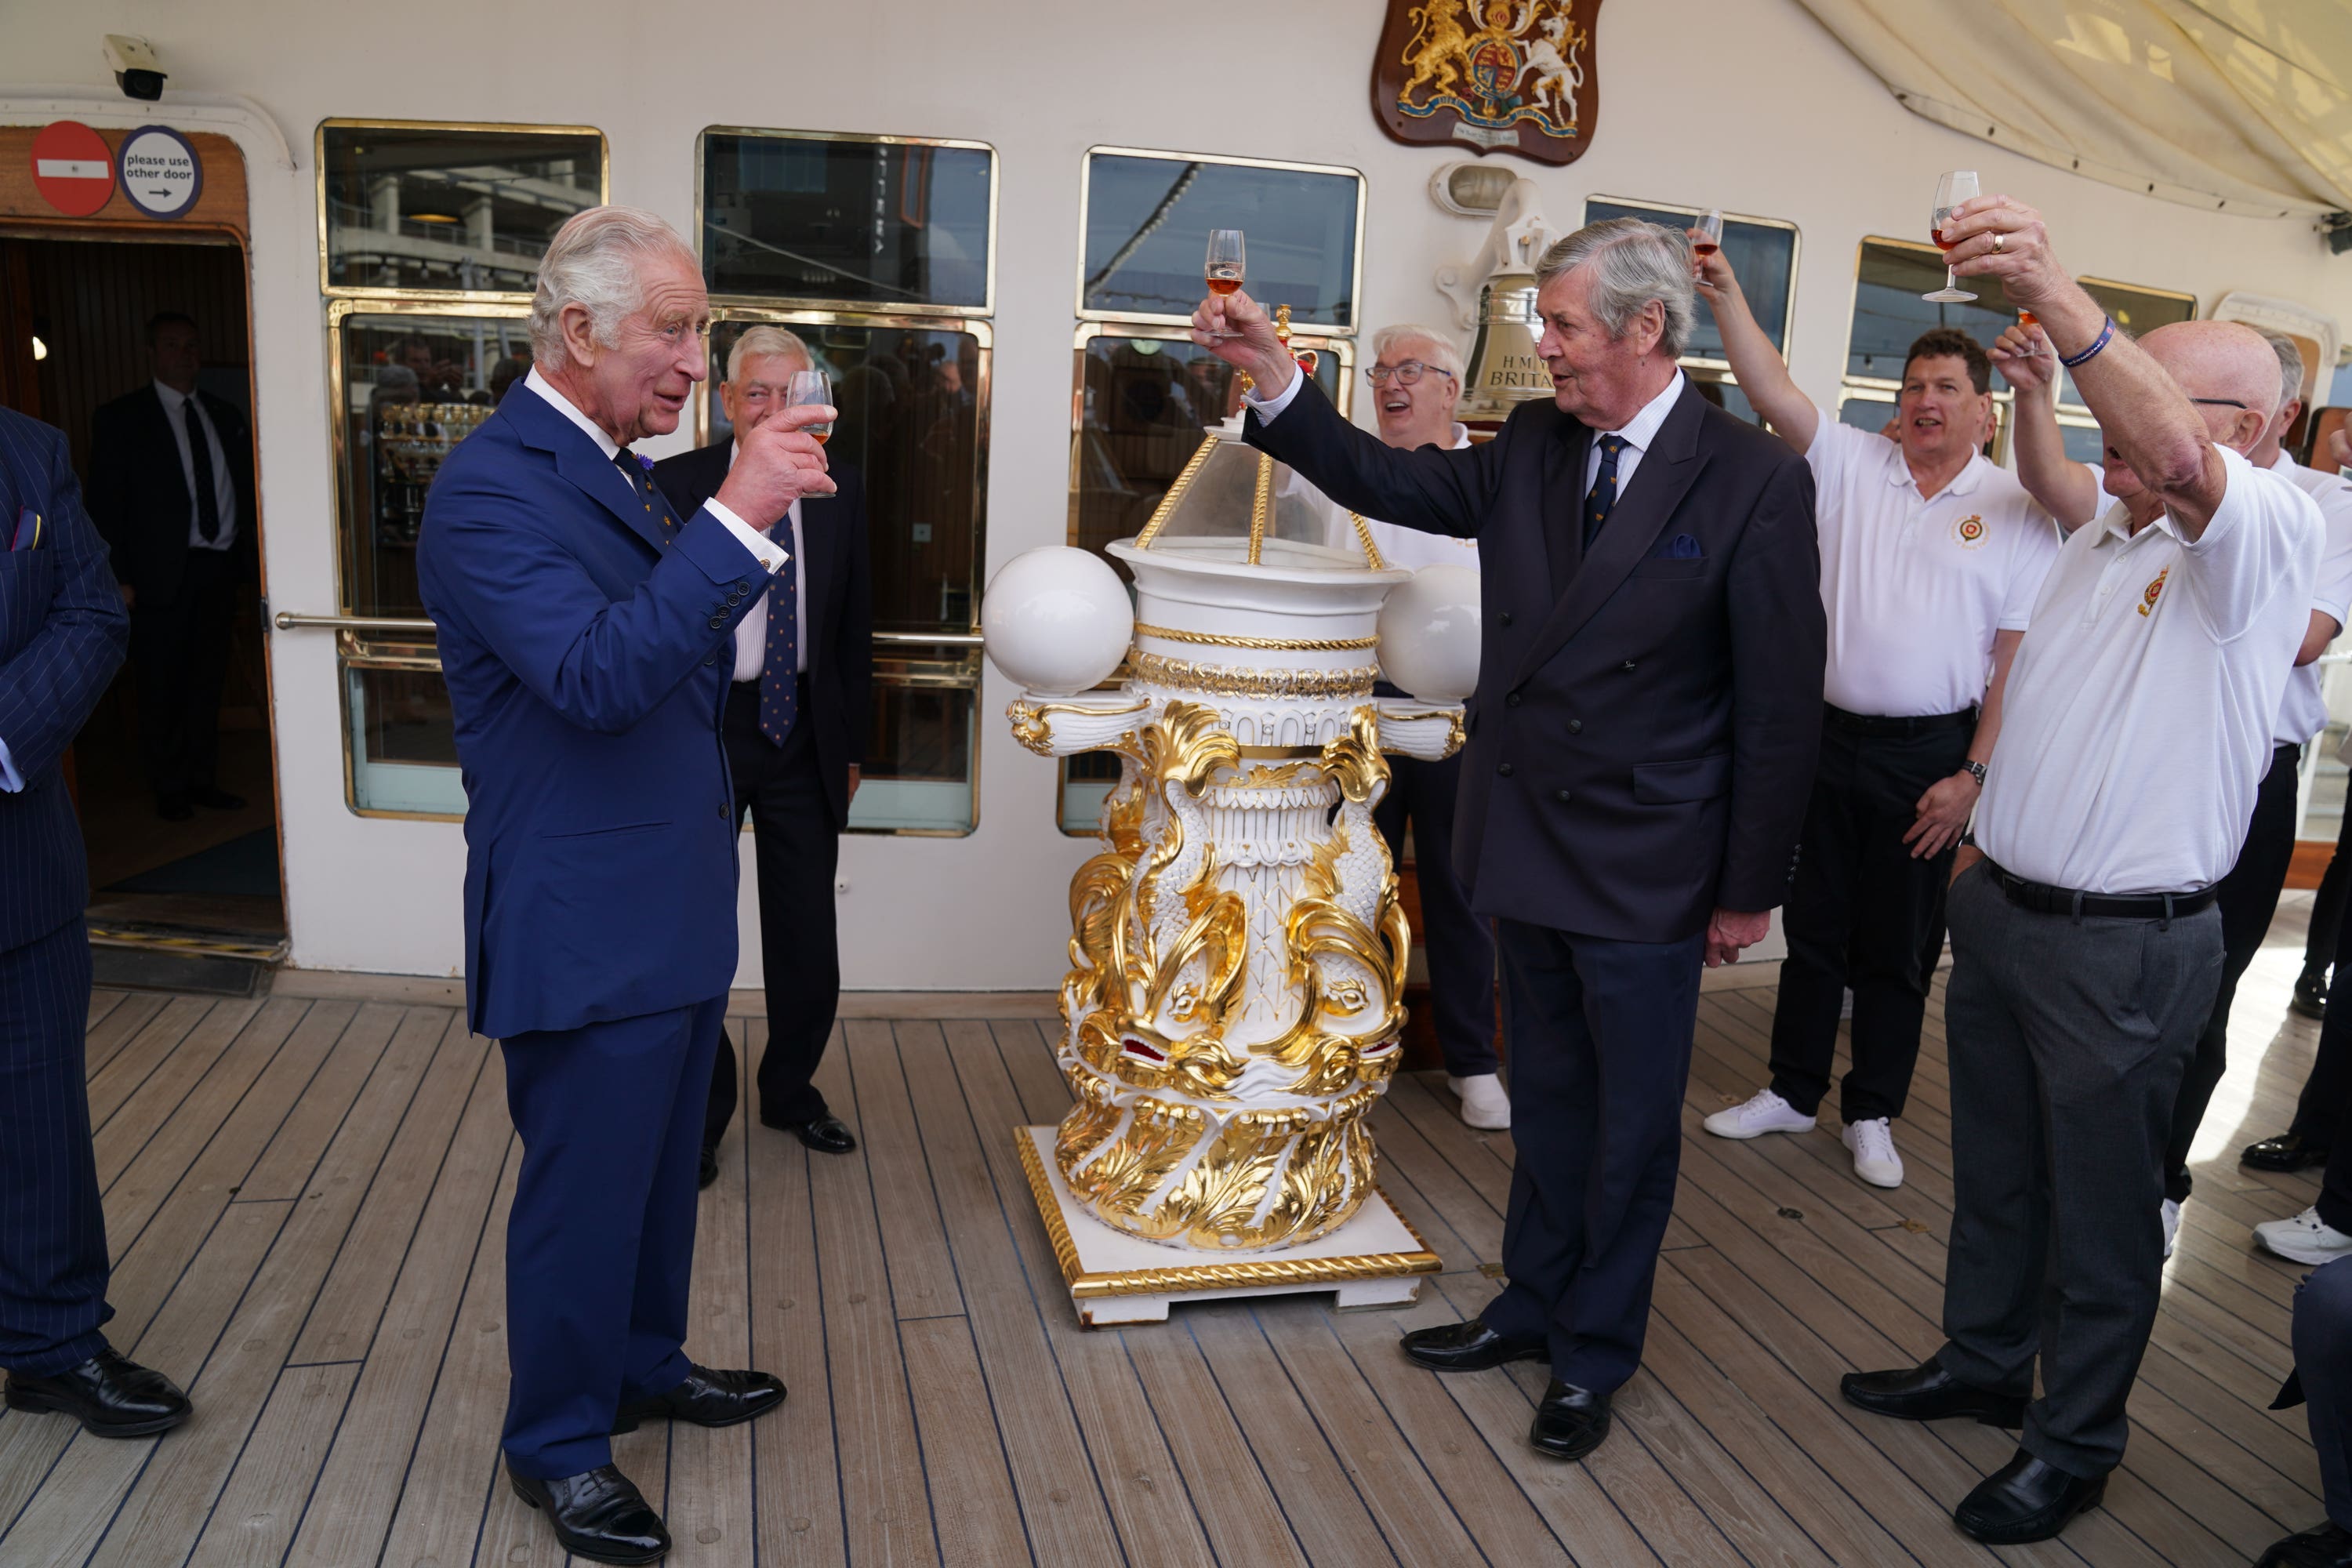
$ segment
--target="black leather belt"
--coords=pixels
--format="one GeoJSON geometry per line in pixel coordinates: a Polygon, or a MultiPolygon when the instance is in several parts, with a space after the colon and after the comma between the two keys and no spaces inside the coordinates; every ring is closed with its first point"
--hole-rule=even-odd
{"type": "Polygon", "coordinates": [[[1950,714],[1910,717],[1887,717],[1856,714],[1825,702],[1824,714],[1826,721],[1850,731],[1871,735],[1909,736],[1974,728],[1978,719],[1978,710],[1974,708],[1950,714]]]}
{"type": "Polygon", "coordinates": [[[2033,912],[2082,918],[2149,919],[2164,921],[2193,915],[2215,903],[2218,884],[2189,892],[2119,896],[2090,893],[2038,883],[2016,877],[1988,858],[1984,866],[2011,903],[2033,912]]]}

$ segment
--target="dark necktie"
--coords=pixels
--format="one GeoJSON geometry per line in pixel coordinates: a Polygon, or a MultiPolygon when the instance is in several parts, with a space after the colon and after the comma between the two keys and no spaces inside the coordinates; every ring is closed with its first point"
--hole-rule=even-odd
{"type": "Polygon", "coordinates": [[[1618,467],[1620,457],[1630,444],[1622,436],[1610,435],[1600,437],[1601,458],[1595,482],[1587,499],[1582,520],[1582,551],[1588,554],[1614,506],[1619,489],[1618,467]]]}
{"type": "Polygon", "coordinates": [[[672,542],[679,525],[653,483],[646,465],[627,447],[616,449],[613,460],[636,494],[646,513],[659,523],[665,546],[672,542]]]}
{"type": "MultiPolygon", "coordinates": [[[[773,745],[782,747],[793,729],[797,715],[797,562],[788,561],[783,570],[774,576],[767,592],[767,635],[761,678],[760,729],[773,745]]],[[[790,512],[771,530],[770,536],[789,556],[794,552],[790,512]]]]}
{"type": "Polygon", "coordinates": [[[184,400],[183,415],[191,454],[194,495],[196,525],[199,537],[208,544],[218,540],[221,523],[210,445],[193,395],[184,400]]]}

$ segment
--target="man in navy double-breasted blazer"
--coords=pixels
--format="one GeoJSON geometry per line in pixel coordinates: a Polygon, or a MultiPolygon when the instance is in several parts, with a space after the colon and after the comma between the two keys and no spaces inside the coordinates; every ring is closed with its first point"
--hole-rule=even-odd
{"type": "Polygon", "coordinates": [[[67,1413],[99,1436],[157,1434],[188,1418],[190,1403],[171,1380],[116,1354],[104,1337],[110,1264],[85,1082],[85,1038],[93,975],[83,911],[89,894],[84,843],[60,765],[67,750],[126,657],[129,624],[103,543],[87,514],[61,431],[0,406],[0,1369],[6,1369],[5,1405],[16,1411],[67,1413]]]}
{"type": "Polygon", "coordinates": [[[737,958],[738,827],[719,727],[738,624],[758,605],[792,552],[768,535],[799,496],[830,494],[820,445],[800,428],[832,417],[830,408],[787,410],[750,434],[726,482],[690,519],[676,516],[627,443],[672,430],[707,367],[708,299],[693,252],[658,216],[601,206],[569,219],[545,253],[530,320],[534,370],[440,468],[423,515],[418,557],[423,602],[437,626],[467,805],[465,917],[469,1021],[503,1043],[510,1108],[525,1151],[507,1235],[510,1394],[502,1442],[513,1489],[549,1516],[565,1550],[602,1562],[651,1562],[669,1547],[662,1520],[611,1462],[609,1435],[652,1417],[730,1426],[773,1409],[785,1392],[772,1375],[694,1367],[683,1353],[705,1095],[737,958]]]}
{"type": "Polygon", "coordinates": [[[1503,1246],[1507,1284],[1475,1320],[1404,1335],[1405,1353],[1436,1370],[1481,1370],[1517,1359],[1549,1360],[1554,1376],[1529,1432],[1539,1454],[1581,1459],[1607,1436],[1612,1396],[1639,1365],[1659,1246],[1671,1214],[1701,970],[1762,939],[1787,889],[1817,758],[1825,642],[1810,469],[1773,437],[1707,404],[1677,366],[1694,319],[1693,259],[1685,237],[1634,219],[1592,224],[1549,250],[1538,270],[1543,355],[1556,396],[1520,405],[1493,441],[1472,448],[1396,450],[1345,421],[1296,368],[1258,305],[1243,294],[1202,302],[1193,338],[1255,379],[1245,436],[1351,510],[1397,524],[1479,540],[1484,588],[1480,674],[1468,707],[1454,848],[1475,912],[1495,919],[1504,983],[1515,1171],[1503,1246]]]}

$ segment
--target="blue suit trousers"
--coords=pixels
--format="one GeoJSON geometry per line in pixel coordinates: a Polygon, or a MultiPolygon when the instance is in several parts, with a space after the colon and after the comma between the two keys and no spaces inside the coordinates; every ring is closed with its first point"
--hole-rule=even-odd
{"type": "Polygon", "coordinates": [[[106,1300],[110,1270],[86,1086],[85,1050],[93,973],[86,927],[79,915],[49,934],[0,953],[0,1368],[40,1377],[77,1365],[106,1347],[101,1327],[113,1314],[106,1300]]]}
{"type": "Polygon", "coordinates": [[[697,1218],[697,1178],[708,1089],[727,1004],[724,994],[691,1006],[564,1030],[517,1034],[503,1042],[509,1108],[524,1150],[507,1237],[510,1391],[501,1445],[515,1472],[541,1479],[572,1476],[611,1462],[610,1432],[620,1404],[671,1389],[686,1378],[689,1277],[697,1218]]]}

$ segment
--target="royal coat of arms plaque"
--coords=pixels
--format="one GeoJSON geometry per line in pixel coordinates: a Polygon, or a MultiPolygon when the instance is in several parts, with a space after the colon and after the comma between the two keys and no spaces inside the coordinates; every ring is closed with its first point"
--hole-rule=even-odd
{"type": "Polygon", "coordinates": [[[1597,121],[1598,95],[1592,39],[1600,0],[1390,0],[1374,65],[1371,91],[1376,118],[1393,138],[1410,143],[1465,144],[1480,154],[1503,150],[1557,165],[1572,162],[1586,150],[1597,121]]]}

